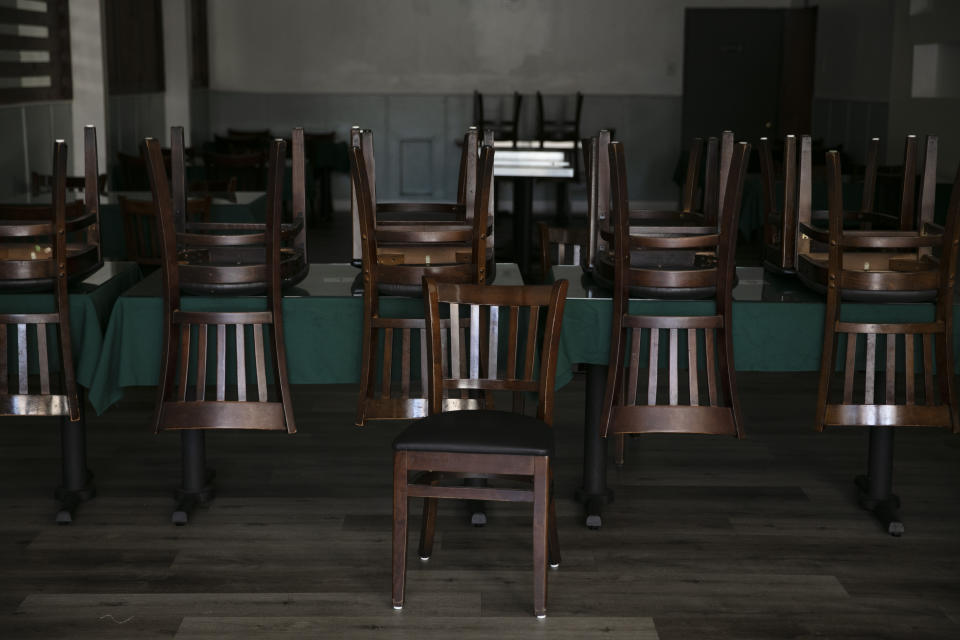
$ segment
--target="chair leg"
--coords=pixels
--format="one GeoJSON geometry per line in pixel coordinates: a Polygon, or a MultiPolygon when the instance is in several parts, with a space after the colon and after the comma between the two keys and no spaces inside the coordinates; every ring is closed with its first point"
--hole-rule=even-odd
{"type": "Polygon", "coordinates": [[[821,356],[815,429],[819,431],[824,431],[826,412],[829,399],[830,380],[835,364],[835,355],[836,333],[835,327],[840,311],[840,293],[835,283],[830,282],[826,298],[825,323],[823,343],[821,356]]]}
{"type": "Polygon", "coordinates": [[[393,544],[392,549],[392,602],[395,609],[403,608],[404,598],[408,519],[408,506],[407,453],[403,451],[396,451],[394,457],[393,544]]]}
{"type": "Polygon", "coordinates": [[[535,615],[539,618],[546,617],[547,579],[547,546],[548,538],[547,529],[549,493],[549,458],[537,456],[534,460],[534,520],[533,525],[534,603],[535,615]]]}
{"type": "Polygon", "coordinates": [[[421,560],[428,560],[432,554],[438,502],[438,498],[424,498],[423,508],[422,522],[419,549],[419,556],[421,560]]]}
{"type": "Polygon", "coordinates": [[[556,516],[555,502],[551,491],[548,510],[548,560],[551,568],[559,568],[561,561],[561,555],[556,516]]]}
{"type": "Polygon", "coordinates": [[[618,434],[615,438],[615,463],[618,465],[623,465],[625,461],[626,438],[625,434],[618,434]]]}

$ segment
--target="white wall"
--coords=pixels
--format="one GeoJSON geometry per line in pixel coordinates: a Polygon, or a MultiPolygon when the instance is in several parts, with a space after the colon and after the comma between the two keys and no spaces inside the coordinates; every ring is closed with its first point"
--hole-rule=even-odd
{"type": "Polygon", "coordinates": [[[816,3],[818,10],[815,83],[816,98],[870,101],[887,101],[890,89],[890,65],[892,56],[894,0],[821,0],[816,3]]]}
{"type": "Polygon", "coordinates": [[[890,112],[889,137],[894,146],[888,150],[888,162],[902,162],[903,141],[908,133],[939,135],[939,150],[938,179],[952,181],[960,164],[960,98],[912,98],[914,45],[942,42],[955,43],[960,39],[960,2],[935,0],[919,3],[906,0],[896,0],[893,40],[893,55],[890,85],[890,112]],[[923,6],[923,11],[916,10],[923,6]]]}
{"type": "Polygon", "coordinates": [[[625,94],[681,96],[684,7],[787,7],[795,4],[789,0],[274,0],[212,0],[208,1],[211,89],[222,91],[293,93],[463,94],[478,89],[486,93],[532,92],[539,89],[547,93],[625,94]]]}
{"type": "Polygon", "coordinates": [[[103,23],[100,0],[72,0],[69,4],[73,99],[72,104],[72,125],[73,139],[68,141],[73,162],[73,173],[82,174],[84,170],[84,125],[93,124],[97,131],[98,168],[101,173],[107,172],[107,145],[105,63],[102,30],[103,23]]]}

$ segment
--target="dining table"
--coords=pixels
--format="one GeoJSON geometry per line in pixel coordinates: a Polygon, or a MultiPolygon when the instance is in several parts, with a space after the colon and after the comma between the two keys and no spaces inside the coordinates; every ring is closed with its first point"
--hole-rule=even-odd
{"type": "MultiPolygon", "coordinates": [[[[82,279],[70,284],[69,291],[70,319],[70,332],[74,359],[75,375],[81,397],[81,419],[76,422],[61,418],[61,443],[62,479],[56,494],[60,503],[56,521],[65,524],[71,522],[76,505],[94,496],[95,490],[86,462],[86,423],[83,398],[84,388],[91,388],[104,343],[104,333],[115,302],[123,292],[135,285],[141,279],[141,271],[135,263],[106,260],[101,267],[82,279]]],[[[54,310],[54,298],[52,292],[26,292],[7,290],[0,292],[0,313],[46,313],[54,310]]],[[[6,362],[17,362],[16,354],[10,352],[6,362]]],[[[8,349],[16,348],[17,340],[7,340],[8,349]]]]}

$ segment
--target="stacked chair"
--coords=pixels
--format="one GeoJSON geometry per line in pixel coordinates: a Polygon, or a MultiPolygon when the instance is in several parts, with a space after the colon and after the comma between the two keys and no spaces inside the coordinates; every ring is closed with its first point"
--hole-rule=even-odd
{"type": "Polygon", "coordinates": [[[468,130],[465,156],[461,164],[461,204],[401,203],[392,206],[376,205],[372,173],[372,138],[364,138],[360,130],[354,128],[351,150],[352,191],[361,242],[364,319],[362,342],[361,385],[356,424],[363,425],[369,419],[413,418],[426,416],[426,377],[428,368],[426,360],[425,322],[423,318],[386,318],[380,312],[380,297],[385,295],[422,296],[421,280],[425,276],[448,282],[482,284],[491,281],[492,246],[489,242],[488,216],[492,195],[493,147],[484,144],[476,158],[476,129],[468,130]],[[383,223],[376,216],[386,210],[408,214],[426,211],[457,216],[454,221],[404,220],[383,223]],[[418,337],[420,358],[420,385],[412,380],[411,355],[414,335],[418,337]],[[393,384],[394,331],[399,334],[400,351],[396,360],[400,365],[400,385],[393,384]],[[381,364],[380,376],[377,371],[378,360],[381,364]]]}
{"type": "MultiPolygon", "coordinates": [[[[718,233],[720,223],[719,214],[725,196],[734,148],[733,133],[725,130],[720,139],[710,138],[707,143],[705,160],[703,140],[696,139],[691,150],[679,211],[632,210],[628,214],[630,234],[670,236],[713,235],[718,233]],[[699,188],[701,163],[704,167],[703,188],[699,188]]],[[[630,251],[631,263],[638,271],[631,279],[630,294],[634,297],[685,299],[709,298],[715,295],[715,278],[709,274],[716,271],[717,253],[706,247],[685,246],[681,243],[667,243],[661,247],[648,244],[645,251],[630,251]]],[[[613,244],[615,232],[609,209],[611,176],[607,152],[610,142],[609,132],[603,131],[588,142],[589,226],[590,237],[584,267],[600,286],[610,289],[614,284],[614,263],[613,244]]]]}
{"type": "MultiPolygon", "coordinates": [[[[893,427],[940,427],[960,430],[954,385],[953,336],[953,303],[958,242],[960,238],[960,171],[954,183],[945,228],[933,223],[937,139],[931,135],[927,140],[918,204],[919,220],[916,228],[903,230],[845,230],[840,159],[836,151],[827,152],[827,178],[829,205],[829,228],[825,231],[801,224],[801,231],[828,248],[817,263],[826,273],[813,283],[826,290],[826,310],[815,425],[818,431],[828,426],[870,426],[868,473],[856,479],[862,506],[872,512],[891,535],[900,535],[905,530],[898,513],[899,499],[892,491],[893,427]],[[858,311],[854,302],[888,303],[929,302],[933,319],[917,318],[916,307],[892,307],[871,318],[858,311]]],[[[914,213],[912,147],[908,140],[902,211],[904,227],[910,223],[914,213]]]]}
{"type": "Polygon", "coordinates": [[[705,230],[672,226],[631,228],[628,206],[624,151],[621,143],[610,143],[608,152],[612,201],[614,286],[610,357],[601,428],[603,435],[618,435],[617,462],[623,463],[623,435],[659,432],[716,434],[742,437],[744,431],[736,386],[732,334],[732,301],[738,216],[750,147],[749,143],[734,144],[725,182],[721,187],[719,228],[713,225],[705,230]],[[669,293],[661,297],[702,297],[705,290],[714,301],[715,313],[701,316],[649,316],[632,314],[628,302],[634,289],[669,293]],[[641,251],[704,251],[715,258],[701,268],[657,269],[641,256],[631,255],[641,251]],[[679,376],[684,363],[687,369],[686,386],[679,376]],[[646,389],[638,384],[645,365],[646,389]]]}
{"type": "Polygon", "coordinates": [[[287,374],[282,311],[282,285],[295,283],[307,272],[299,267],[296,242],[304,224],[303,129],[293,130],[293,175],[301,180],[294,184],[294,223],[281,224],[282,194],[286,144],[282,139],[271,142],[268,160],[267,218],[265,224],[187,222],[182,128],[174,128],[172,135],[172,197],[159,142],[146,138],[144,151],[159,225],[162,249],[164,335],[161,374],[154,419],[154,429],[181,431],[184,476],[172,519],[175,524],[185,524],[194,507],[214,498],[213,473],[206,468],[204,431],[211,429],[245,429],[296,432],[287,374]],[[262,311],[198,311],[189,309],[184,294],[259,293],[266,292],[266,309],[262,311]],[[283,244],[294,244],[286,252],[283,244]]]}
{"type": "Polygon", "coordinates": [[[66,182],[67,144],[62,140],[55,141],[53,153],[52,206],[0,206],[0,287],[9,291],[52,291],[52,311],[0,313],[0,415],[60,417],[62,451],[62,484],[56,491],[59,507],[56,519],[61,524],[71,523],[78,504],[93,497],[95,490],[86,462],[85,428],[82,391],[77,385],[73,359],[68,284],[86,276],[101,266],[96,130],[91,125],[84,130],[85,151],[84,202],[66,203],[66,182]],[[15,358],[8,360],[8,347],[15,343],[15,358]]]}

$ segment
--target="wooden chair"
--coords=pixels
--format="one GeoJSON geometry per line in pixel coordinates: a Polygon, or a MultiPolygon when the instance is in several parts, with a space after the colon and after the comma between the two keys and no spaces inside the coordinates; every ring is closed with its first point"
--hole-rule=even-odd
{"type": "Polygon", "coordinates": [[[61,139],[54,143],[52,206],[25,211],[0,211],[0,239],[3,256],[0,260],[0,282],[4,287],[53,290],[52,312],[0,313],[0,416],[53,416],[61,418],[62,484],[55,492],[59,505],[56,521],[61,524],[71,523],[78,504],[93,497],[95,490],[86,462],[85,429],[82,392],[77,383],[73,359],[68,283],[74,276],[88,274],[92,265],[99,265],[99,217],[98,210],[96,134],[93,127],[85,128],[85,154],[86,202],[67,206],[66,199],[67,144],[61,139]],[[97,238],[96,244],[86,249],[71,239],[70,235],[97,238]],[[16,356],[8,361],[11,345],[16,356]]]}
{"type": "MultiPolygon", "coordinates": [[[[695,139],[690,154],[679,211],[630,210],[630,235],[710,235],[719,233],[721,220],[718,214],[726,198],[726,189],[734,148],[732,132],[724,131],[720,139],[711,138],[707,141],[705,160],[703,140],[695,139]],[[703,165],[703,189],[699,188],[702,163],[703,165]]],[[[715,269],[717,255],[708,248],[692,249],[678,245],[667,248],[648,245],[630,252],[633,267],[650,272],[661,272],[669,275],[655,276],[652,282],[640,277],[631,279],[630,296],[643,298],[709,298],[715,295],[715,278],[709,274],[715,269]]],[[[597,137],[590,140],[588,156],[588,211],[590,234],[587,262],[585,268],[599,285],[612,289],[614,282],[614,257],[613,250],[614,226],[609,210],[611,189],[609,161],[610,134],[602,130],[597,137]]]]}
{"type": "MultiPolygon", "coordinates": [[[[624,152],[622,144],[613,142],[609,151],[613,205],[612,217],[616,226],[614,241],[615,271],[610,356],[601,428],[604,436],[634,433],[698,433],[743,436],[743,425],[736,386],[732,333],[732,300],[738,215],[750,148],[747,142],[735,146],[728,176],[719,233],[633,234],[629,224],[624,152]],[[630,290],[634,285],[651,286],[713,287],[715,291],[715,313],[703,316],[646,316],[629,313],[630,290]],[[658,270],[635,266],[631,256],[632,250],[648,248],[714,250],[718,260],[712,268],[692,271],[658,270]],[[688,384],[682,385],[680,371],[686,363],[688,384]],[[644,363],[647,382],[645,390],[639,384],[644,363]],[[661,347],[661,337],[665,337],[666,348],[661,347]],[[668,369],[665,376],[660,375],[662,367],[668,369]]],[[[623,461],[623,437],[618,437],[617,461],[623,461]]]]}
{"type": "MultiPolygon", "coordinates": [[[[901,197],[899,211],[893,214],[873,211],[875,180],[868,171],[865,181],[861,211],[852,213],[844,211],[843,223],[848,226],[856,222],[864,231],[872,228],[908,230],[920,229],[933,221],[932,203],[936,185],[937,138],[928,135],[921,170],[922,175],[919,196],[916,191],[918,145],[916,136],[910,134],[906,141],[901,197]],[[915,211],[918,206],[921,211],[919,226],[915,218],[915,211]]],[[[812,157],[809,136],[801,137],[798,188],[798,232],[796,265],[798,278],[811,289],[824,294],[828,289],[829,231],[813,214],[811,205],[812,157]]],[[[888,254],[883,251],[871,256],[862,251],[845,252],[845,269],[885,270],[888,254]]],[[[873,298],[888,302],[886,293],[881,289],[874,293],[864,290],[855,295],[866,301],[873,298]]],[[[871,145],[871,154],[878,152],[879,140],[875,138],[871,145]]],[[[905,292],[901,296],[908,300],[916,296],[905,292]]]]}
{"type": "MultiPolygon", "coordinates": [[[[764,249],[763,264],[768,271],[784,274],[795,274],[797,266],[797,244],[800,236],[798,226],[801,218],[809,225],[826,228],[828,224],[827,210],[812,210],[812,189],[811,136],[801,136],[799,150],[796,135],[787,135],[785,141],[782,169],[778,172],[772,157],[771,144],[767,138],[761,138],[758,151],[760,159],[764,249]],[[778,176],[782,176],[784,188],[782,205],[776,202],[778,176]]],[[[875,210],[874,204],[878,172],[879,138],[872,138],[868,147],[866,163],[860,172],[850,178],[862,181],[862,195],[859,209],[844,212],[844,224],[848,227],[891,229],[897,228],[902,224],[899,216],[875,210]]]]}
{"type": "MultiPolygon", "coordinates": [[[[139,200],[120,196],[119,203],[124,226],[125,260],[132,261],[147,267],[159,267],[162,263],[161,245],[156,210],[152,200],[139,200]]],[[[188,222],[210,222],[211,198],[207,196],[200,198],[191,198],[187,200],[186,211],[188,222]]]]}
{"type": "Polygon", "coordinates": [[[549,278],[551,267],[555,264],[568,264],[579,265],[588,241],[588,230],[584,228],[571,228],[550,226],[542,222],[537,222],[540,237],[541,269],[542,277],[545,283],[549,278]],[[552,259],[556,254],[556,262],[552,259]]]}
{"type": "MultiPolygon", "coordinates": [[[[892,492],[893,427],[935,426],[960,431],[954,384],[953,339],[953,303],[958,243],[960,239],[960,170],[955,178],[945,229],[933,223],[933,182],[925,171],[920,200],[920,228],[915,231],[881,231],[845,230],[840,161],[836,151],[826,153],[829,208],[829,252],[824,337],[817,402],[816,428],[819,432],[827,426],[870,426],[868,475],[857,478],[862,507],[872,510],[890,534],[899,535],[904,531],[898,514],[899,500],[892,492]],[[847,301],[900,302],[906,300],[933,303],[933,320],[890,322],[888,313],[873,321],[860,314],[855,322],[844,318],[843,309],[847,301]]],[[[927,167],[936,162],[937,139],[927,138],[927,167]]]]}
{"type": "Polygon", "coordinates": [[[475,127],[481,131],[491,130],[498,140],[510,140],[515,148],[519,135],[519,118],[522,105],[522,96],[517,92],[513,93],[512,107],[508,118],[502,117],[498,108],[498,115],[496,119],[488,118],[489,113],[484,109],[484,99],[482,94],[475,90],[473,94],[473,122],[475,127]]]}
{"type": "Polygon", "coordinates": [[[183,484],[172,520],[177,524],[185,524],[194,505],[213,499],[212,479],[206,468],[203,429],[245,429],[296,432],[288,383],[281,300],[281,205],[285,142],[273,141],[269,157],[267,225],[254,227],[183,223],[186,197],[178,139],[182,144],[182,129],[175,128],[173,135],[173,197],[167,182],[159,142],[149,138],[145,140],[145,151],[155,206],[160,224],[162,252],[164,335],[161,375],[154,418],[154,431],[177,430],[183,432],[183,484]],[[190,283],[204,287],[213,284],[266,284],[266,311],[190,311],[183,309],[181,293],[190,283]],[[261,250],[260,264],[192,263],[183,256],[197,247],[213,248],[238,245],[261,250]],[[234,354],[228,366],[228,350],[234,354]],[[273,381],[274,389],[268,387],[268,379],[273,381]],[[215,370],[208,377],[207,366],[215,370]]]}
{"type": "MultiPolygon", "coordinates": [[[[0,290],[52,290],[58,276],[49,259],[54,248],[49,229],[55,215],[56,193],[54,188],[52,205],[0,205],[0,224],[6,225],[0,233],[0,259],[4,260],[4,268],[0,278],[0,290]]],[[[103,265],[100,229],[96,129],[88,125],[84,130],[85,187],[83,200],[64,204],[66,231],[65,259],[68,281],[82,279],[103,265]]],[[[54,149],[60,149],[59,140],[54,149]]],[[[58,177],[54,166],[54,175],[58,177]]]]}
{"type": "MultiPolygon", "coordinates": [[[[185,219],[188,206],[186,198],[182,127],[173,127],[171,131],[172,151],[172,178],[174,186],[174,212],[178,221],[178,228],[185,228],[188,233],[183,237],[186,244],[181,256],[190,269],[211,270],[207,276],[181,281],[181,288],[190,293],[198,294],[217,293],[261,293],[268,288],[262,246],[265,229],[264,223],[214,222],[190,222],[185,219]],[[228,265],[236,266],[237,270],[229,273],[242,274],[224,280],[217,276],[217,270],[228,265]],[[202,238],[203,234],[224,234],[224,239],[214,242],[202,238]],[[236,240],[236,232],[247,232],[246,240],[236,240]]],[[[294,286],[309,273],[305,207],[305,164],[303,130],[299,127],[292,132],[292,220],[281,224],[279,235],[281,243],[279,267],[282,287],[294,286]]],[[[271,216],[268,192],[267,217],[271,216]]]]}
{"type": "Polygon", "coordinates": [[[578,91],[574,97],[574,114],[572,118],[567,118],[565,113],[561,112],[557,117],[551,118],[545,117],[544,102],[541,92],[537,90],[536,94],[537,102],[537,138],[542,144],[546,141],[566,140],[573,141],[580,141],[580,125],[583,101],[583,94],[578,91]]]}
{"type": "Polygon", "coordinates": [[[539,617],[546,616],[547,562],[556,568],[560,561],[550,462],[554,449],[552,426],[556,362],[567,284],[564,279],[550,286],[484,286],[442,283],[427,278],[424,285],[427,319],[430,415],[410,425],[394,441],[393,606],[399,610],[404,602],[409,497],[425,497],[419,553],[422,559],[431,557],[438,498],[533,502],[534,511],[534,612],[539,617]],[[466,475],[494,479],[505,474],[532,480],[533,488],[515,489],[486,486],[464,486],[448,480],[466,475]],[[492,392],[512,392],[514,413],[494,410],[486,399],[492,392]],[[523,396],[530,393],[537,393],[536,418],[523,415],[523,396]],[[450,308],[447,319],[441,319],[440,304],[450,308]],[[536,354],[539,331],[543,331],[538,359],[536,354]]]}
{"type": "MultiPolygon", "coordinates": [[[[477,129],[471,126],[466,132],[460,160],[456,202],[381,202],[377,200],[375,184],[375,157],[373,149],[373,132],[355,127],[351,129],[351,145],[362,147],[376,215],[373,228],[377,238],[378,260],[395,264],[408,264],[465,262],[470,259],[474,234],[476,194],[480,191],[477,165],[481,143],[493,147],[493,138],[491,132],[484,132],[482,140],[477,129]]],[[[492,195],[485,214],[486,223],[484,255],[487,281],[493,281],[496,272],[493,203],[492,195]]],[[[407,284],[380,282],[381,294],[419,296],[421,292],[419,281],[407,284]]],[[[358,261],[362,257],[360,217],[356,197],[352,193],[354,259],[358,261]]],[[[493,190],[492,176],[487,189],[493,190]]]]}
{"type": "MultiPolygon", "coordinates": [[[[385,257],[380,248],[381,242],[403,236],[381,233],[375,226],[372,180],[368,171],[367,154],[356,138],[350,150],[353,194],[361,227],[364,312],[360,391],[356,424],[363,425],[369,419],[400,419],[426,416],[427,345],[424,339],[426,326],[423,318],[402,319],[381,317],[379,301],[382,294],[408,295],[427,276],[443,281],[480,284],[488,281],[486,250],[487,211],[489,206],[494,150],[485,144],[478,159],[476,184],[480,186],[473,196],[474,210],[469,244],[458,250],[465,252],[465,259],[455,255],[443,260],[398,261],[385,257]],[[420,388],[418,393],[416,380],[412,380],[411,359],[414,335],[419,339],[420,365],[420,388]],[[399,334],[401,351],[394,360],[395,341],[394,330],[399,334]],[[394,383],[394,362],[400,363],[400,382],[394,383]],[[378,376],[376,367],[382,344],[382,367],[378,376]],[[382,383],[377,390],[377,377],[382,383]]],[[[436,251],[430,247],[430,241],[439,244],[452,235],[459,240],[462,236],[459,226],[449,233],[443,225],[414,230],[413,234],[428,255],[441,255],[442,245],[436,251]]]]}
{"type": "MultiPolygon", "coordinates": [[[[36,196],[42,193],[52,192],[54,187],[54,176],[50,174],[43,174],[33,171],[31,174],[31,195],[36,196]]],[[[66,186],[67,190],[83,191],[86,186],[86,176],[66,176],[66,186]]],[[[106,194],[107,174],[99,174],[96,182],[99,194],[106,194]]]]}

